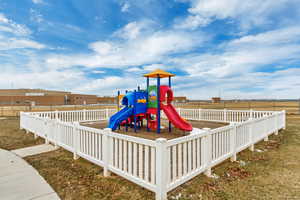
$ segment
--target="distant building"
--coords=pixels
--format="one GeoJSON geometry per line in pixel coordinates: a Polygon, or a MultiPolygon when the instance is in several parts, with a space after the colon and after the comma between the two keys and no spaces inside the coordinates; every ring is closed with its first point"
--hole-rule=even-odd
{"type": "Polygon", "coordinates": [[[178,96],[180,97],[174,97],[174,98],[173,102],[178,103],[186,103],[187,101],[187,97],[183,96],[178,96]]]}
{"type": "Polygon", "coordinates": [[[98,97],[97,99],[97,103],[100,104],[116,104],[117,102],[117,97],[114,97],[104,96],[102,97],[98,97]]]}
{"type": "MultiPolygon", "coordinates": [[[[70,92],[61,91],[57,91],[38,89],[0,89],[0,106],[43,106],[68,105],[103,104],[116,104],[118,100],[117,101],[117,97],[111,96],[107,96],[99,97],[95,95],[81,94],[74,94],[70,92]]],[[[181,96],[179,97],[175,97],[173,102],[178,103],[185,103],[188,101],[186,97],[181,96]]]]}
{"type": "Polygon", "coordinates": [[[220,103],[221,102],[221,98],[219,97],[212,97],[212,101],[211,99],[212,103],[220,103]]]}
{"type": "Polygon", "coordinates": [[[66,96],[69,98],[67,100],[68,104],[73,105],[81,105],[92,104],[96,104],[98,103],[97,100],[98,97],[95,95],[76,94],[71,94],[66,96]]]}
{"type": "Polygon", "coordinates": [[[72,105],[93,104],[97,104],[97,95],[73,94],[71,92],[59,91],[55,91],[39,89],[0,89],[0,106],[20,106],[29,105],[34,106],[34,105],[38,106],[61,105],[72,105]]]}
{"type": "Polygon", "coordinates": [[[71,92],[59,91],[46,90],[40,89],[0,89],[0,96],[62,96],[66,95],[71,94],[71,92]]]}

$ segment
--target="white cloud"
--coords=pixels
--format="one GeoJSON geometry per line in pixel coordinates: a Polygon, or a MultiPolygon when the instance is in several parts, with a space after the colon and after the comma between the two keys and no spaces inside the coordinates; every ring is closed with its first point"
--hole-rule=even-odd
{"type": "Polygon", "coordinates": [[[7,18],[4,14],[0,13],[0,39],[1,37],[0,44],[0,50],[20,49],[23,48],[40,49],[45,48],[45,45],[39,43],[29,38],[30,34],[31,34],[31,30],[24,25],[15,23],[15,22],[7,18]]]}
{"type": "Polygon", "coordinates": [[[79,85],[78,87],[72,89],[75,90],[73,91],[84,93],[92,93],[100,95],[116,95],[118,90],[123,90],[123,91],[127,90],[134,89],[140,84],[144,82],[142,77],[126,77],[112,76],[108,76],[103,78],[92,80],[89,81],[79,85]]]}
{"type": "Polygon", "coordinates": [[[11,33],[18,36],[27,36],[31,34],[31,32],[29,28],[28,28],[24,25],[15,23],[15,22],[9,19],[2,13],[0,13],[0,32],[6,32],[11,33]]]}
{"type": "Polygon", "coordinates": [[[42,14],[35,10],[31,8],[30,11],[30,20],[34,22],[40,23],[44,21],[44,19],[42,15],[42,14]]]}
{"type": "Polygon", "coordinates": [[[174,63],[180,66],[185,66],[186,71],[193,75],[203,74],[204,75],[211,75],[217,77],[231,76],[235,74],[245,73],[263,66],[283,62],[295,62],[300,59],[300,27],[292,27],[285,28],[254,35],[245,36],[220,45],[221,53],[210,53],[198,55],[196,54],[192,55],[188,55],[185,57],[171,59],[174,63]]]}
{"type": "Polygon", "coordinates": [[[150,64],[152,65],[147,65],[143,67],[144,70],[149,71],[153,71],[157,69],[166,70],[168,69],[168,66],[163,64],[150,64]]]}
{"type": "MultiPolygon", "coordinates": [[[[69,67],[77,65],[80,65],[88,67],[110,67],[117,68],[142,65],[159,61],[170,54],[187,52],[197,47],[200,47],[207,37],[198,32],[196,33],[192,32],[176,31],[171,31],[155,31],[157,32],[146,31],[141,34],[136,35],[134,40],[130,36],[120,41],[98,41],[90,44],[89,47],[95,52],[91,54],[86,54],[66,56],[61,56],[57,55],[51,56],[47,59],[47,63],[55,67],[69,67]]],[[[124,31],[124,28],[120,29],[124,31]]],[[[121,30],[116,32],[122,32],[121,30]]]]}
{"type": "Polygon", "coordinates": [[[9,21],[2,12],[1,14],[0,12],[0,23],[8,23],[9,21]]]}
{"type": "Polygon", "coordinates": [[[123,12],[128,12],[130,7],[130,6],[129,2],[126,2],[122,5],[121,10],[123,12]]]}
{"type": "Polygon", "coordinates": [[[31,1],[35,4],[41,4],[45,2],[42,0],[33,0],[31,1]]]}
{"type": "Polygon", "coordinates": [[[209,18],[203,17],[199,15],[191,15],[184,19],[178,20],[178,22],[174,24],[174,27],[180,29],[188,29],[195,30],[196,28],[205,26],[209,24],[212,20],[209,18]]]}
{"type": "Polygon", "coordinates": [[[39,43],[31,40],[25,39],[9,38],[8,40],[4,40],[0,41],[0,50],[20,49],[27,48],[36,49],[40,49],[45,48],[45,45],[39,43]]]}
{"type": "Polygon", "coordinates": [[[125,71],[130,72],[140,72],[143,70],[137,67],[133,67],[128,69],[125,71]]]}
{"type": "Polygon", "coordinates": [[[37,88],[37,87],[41,88],[56,89],[65,89],[63,88],[69,89],[74,87],[74,85],[77,85],[78,80],[86,81],[83,73],[74,71],[73,70],[60,72],[61,71],[54,71],[32,72],[28,72],[20,73],[20,69],[14,69],[17,71],[12,71],[5,73],[0,73],[0,84],[2,88],[10,88],[12,82],[15,88],[37,88]]]}
{"type": "Polygon", "coordinates": [[[263,1],[259,0],[242,0],[244,1],[236,0],[190,0],[191,4],[191,8],[188,10],[190,14],[187,18],[183,20],[179,20],[177,27],[186,28],[195,28],[200,26],[204,26],[214,20],[219,19],[231,19],[235,20],[240,23],[240,28],[247,30],[254,26],[259,26],[269,24],[276,20],[273,15],[278,15],[280,11],[284,11],[289,6],[296,9],[299,4],[299,0],[267,0],[263,1]]]}
{"type": "Polygon", "coordinates": [[[97,74],[104,74],[105,72],[106,71],[98,70],[93,70],[92,73],[97,74]]]}
{"type": "Polygon", "coordinates": [[[149,20],[144,20],[140,21],[134,21],[129,23],[122,28],[118,30],[112,34],[113,37],[117,37],[123,39],[131,39],[129,40],[135,39],[141,36],[142,35],[152,34],[154,32],[155,26],[156,25],[153,21],[149,20]]]}
{"type": "Polygon", "coordinates": [[[220,88],[224,93],[223,97],[230,98],[298,98],[298,94],[297,90],[300,90],[299,76],[300,72],[299,62],[300,58],[300,26],[291,26],[254,35],[249,35],[224,43],[217,47],[219,53],[193,54],[169,59],[168,62],[177,67],[187,71],[189,75],[182,77],[175,77],[174,82],[177,82],[174,88],[177,94],[183,95],[187,95],[195,99],[200,98],[207,99],[218,94],[220,88]],[[294,64],[294,69],[288,67],[294,64]],[[261,71],[271,71],[269,72],[259,72],[261,71]]]}

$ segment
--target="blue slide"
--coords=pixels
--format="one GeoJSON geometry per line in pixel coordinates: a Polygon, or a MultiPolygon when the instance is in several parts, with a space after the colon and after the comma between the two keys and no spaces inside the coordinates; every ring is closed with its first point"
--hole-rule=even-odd
{"type": "Polygon", "coordinates": [[[124,108],[112,116],[109,121],[109,126],[107,127],[113,129],[111,130],[116,130],[119,124],[124,120],[125,120],[132,115],[133,115],[133,108],[129,107],[126,107],[124,108]]]}

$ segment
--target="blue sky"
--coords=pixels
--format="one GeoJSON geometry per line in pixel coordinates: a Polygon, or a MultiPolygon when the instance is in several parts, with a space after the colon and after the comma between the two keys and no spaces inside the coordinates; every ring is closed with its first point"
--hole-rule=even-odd
{"type": "Polygon", "coordinates": [[[101,95],[115,95],[117,90],[135,89],[138,85],[145,86],[144,73],[159,68],[176,74],[173,83],[175,95],[185,95],[193,99],[207,99],[220,94],[224,98],[300,98],[300,0],[175,0],[91,0],[87,1],[69,0],[0,0],[0,88],[43,88],[101,95]]]}

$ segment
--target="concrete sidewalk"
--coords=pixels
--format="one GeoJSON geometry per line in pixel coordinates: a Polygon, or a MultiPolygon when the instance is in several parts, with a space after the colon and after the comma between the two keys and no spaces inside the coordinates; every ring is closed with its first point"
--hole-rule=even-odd
{"type": "Polygon", "coordinates": [[[39,145],[23,148],[10,151],[21,157],[25,157],[33,155],[35,155],[52,151],[56,150],[56,149],[53,145],[47,144],[43,144],[39,145]]]}
{"type": "Polygon", "coordinates": [[[50,186],[39,174],[36,170],[25,161],[21,158],[14,154],[9,151],[4,150],[0,149],[0,199],[11,200],[58,200],[60,199],[53,189],[50,186]]]}

